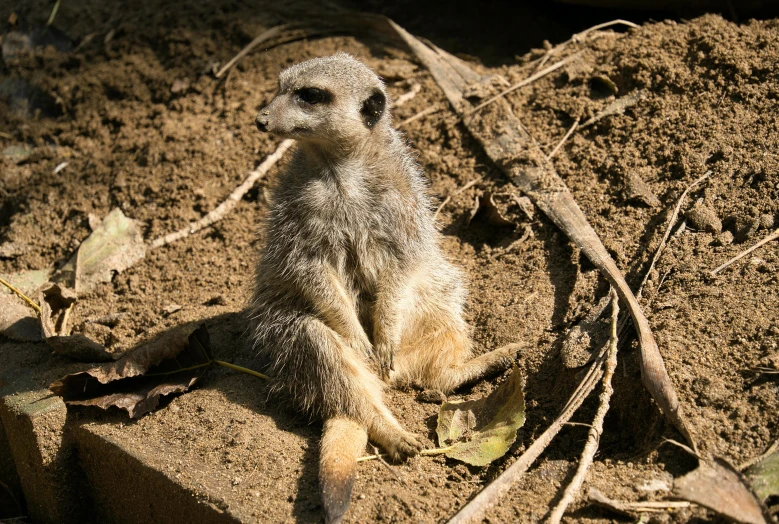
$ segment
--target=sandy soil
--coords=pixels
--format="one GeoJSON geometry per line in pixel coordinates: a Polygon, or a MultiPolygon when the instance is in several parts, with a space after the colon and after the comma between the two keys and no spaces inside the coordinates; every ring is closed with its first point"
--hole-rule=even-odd
{"type": "MultiPolygon", "coordinates": [[[[471,468],[443,458],[420,457],[394,468],[401,482],[377,462],[362,464],[349,521],[435,522],[444,520],[515,459],[554,418],[582,373],[562,366],[561,338],[608,289],[595,270],[538,210],[530,220],[511,199],[512,187],[458,122],[434,81],[407,51],[363,38],[337,37],[293,43],[245,57],[223,83],[209,75],[215,63],[224,63],[262,30],[300,15],[293,9],[250,8],[238,1],[159,5],[138,2],[124,9],[64,2],[43,46],[4,61],[0,82],[15,79],[27,94],[37,90],[33,108],[3,94],[0,104],[0,243],[15,242],[20,252],[0,260],[0,274],[60,265],[89,233],[88,214],[103,216],[116,207],[143,223],[147,241],[180,228],[214,208],[279,142],[252,127],[256,110],[273,96],[279,70],[295,62],[343,50],[361,58],[384,77],[394,98],[407,91],[409,80],[423,84],[422,92],[394,113],[398,122],[436,103],[446,109],[403,128],[430,180],[430,193],[442,199],[478,176],[479,184],[453,197],[440,215],[447,253],[465,269],[471,281],[467,315],[480,348],[491,349],[516,340],[527,344],[518,363],[527,375],[528,419],[508,457],[487,468],[471,468]],[[495,193],[499,209],[518,226],[514,232],[467,223],[474,197],[487,189],[495,193]],[[23,160],[11,155],[11,146],[29,146],[31,154],[23,160]],[[511,251],[503,250],[527,230],[531,235],[511,251]]],[[[542,149],[550,152],[577,117],[585,122],[622,94],[644,93],[638,104],[576,132],[555,157],[555,166],[632,286],[637,287],[666,227],[669,212],[686,186],[709,170],[710,178],[688,196],[686,227],[672,236],[640,299],[703,451],[741,463],[761,453],[777,436],[778,381],[760,377],[751,370],[779,349],[779,246],[772,242],[714,278],[708,272],[779,226],[779,22],[773,20],[735,24],[711,14],[683,23],[651,23],[625,33],[610,33],[569,48],[584,51],[577,66],[555,73],[507,97],[542,149]],[[652,207],[632,197],[631,176],[641,178],[660,202],[652,207]]],[[[315,476],[319,426],[280,410],[255,379],[219,369],[196,390],[135,423],[81,409],[78,416],[124,438],[186,444],[186,463],[226,472],[237,500],[255,510],[257,521],[316,521],[320,512],[315,476]],[[291,439],[266,440],[270,426],[288,431],[291,439]]],[[[125,350],[185,322],[205,321],[212,332],[218,359],[258,366],[244,338],[242,318],[252,267],[263,242],[256,229],[266,205],[263,180],[222,222],[192,237],[150,252],[143,261],[82,298],[73,314],[73,326],[96,330],[88,321],[114,311],[127,313],[117,326],[99,332],[113,351],[125,350]],[[173,314],[164,313],[172,303],[184,306],[173,314]]],[[[611,408],[599,454],[586,483],[620,500],[659,499],[666,493],[651,489],[650,480],[665,482],[694,468],[694,461],[662,439],[681,437],[665,423],[641,385],[634,340],[623,344],[611,408]]],[[[573,425],[565,430],[502,506],[489,513],[490,522],[531,522],[541,518],[570,476],[588,429],[573,425]]],[[[416,401],[412,391],[393,391],[387,401],[402,423],[433,447],[436,406],[416,401]]],[[[0,6],[1,33],[29,30],[49,16],[48,2],[34,1],[0,6]],[[13,10],[20,21],[12,27],[7,20],[13,10]]],[[[531,74],[545,49],[539,49],[489,70],[513,83],[531,74]]],[[[597,522],[614,518],[613,514],[579,503],[569,516],[572,521],[597,522]]],[[[700,509],[657,517],[677,522],[713,518],[700,509]]],[[[471,398],[487,393],[502,379],[498,377],[452,397],[471,398]]],[[[589,404],[574,420],[588,424],[595,407],[589,404]]]]}

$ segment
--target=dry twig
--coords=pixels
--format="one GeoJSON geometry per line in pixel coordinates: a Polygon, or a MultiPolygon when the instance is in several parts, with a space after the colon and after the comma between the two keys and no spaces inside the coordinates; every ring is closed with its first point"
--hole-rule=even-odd
{"type": "Polygon", "coordinates": [[[667,225],[666,230],[645,274],[639,287],[636,296],[640,297],[644,286],[648,279],[650,274],[663,251],[670,236],[671,232],[677,221],[680,210],[688,193],[696,186],[705,180],[711,175],[712,171],[707,171],[706,173],[694,181],[685,189],[675,205],[673,212],[667,225]]]}
{"type": "Polygon", "coordinates": [[[552,72],[560,68],[573,59],[578,57],[580,53],[578,53],[565,58],[548,67],[513,85],[470,110],[464,113],[463,117],[466,117],[478,111],[488,105],[510,93],[520,88],[530,84],[552,72]]]}
{"type": "Polygon", "coordinates": [[[721,271],[729,266],[772,240],[779,238],[779,229],[777,229],[760,241],[751,247],[743,251],[715,269],[711,271],[711,276],[717,275],[721,271]]]}
{"type": "Polygon", "coordinates": [[[611,397],[613,393],[611,382],[617,363],[617,355],[618,337],[617,332],[619,308],[617,294],[612,290],[612,300],[611,337],[602,381],[603,387],[599,399],[599,405],[585,444],[576,474],[565,490],[561,499],[546,521],[551,524],[559,523],[568,506],[576,497],[586,477],[587,472],[593,461],[598,448],[600,437],[602,435],[605,416],[609,409],[611,397]]]}
{"type": "Polygon", "coordinates": [[[415,83],[411,86],[409,91],[405,93],[398,97],[398,99],[393,102],[392,107],[398,107],[404,104],[414,98],[421,90],[421,84],[415,83]]]}
{"type": "Polygon", "coordinates": [[[560,141],[555,147],[547,156],[547,160],[551,160],[557,153],[563,145],[574,132],[577,129],[580,119],[577,117],[570,129],[566,133],[560,141]]]}
{"type": "Polygon", "coordinates": [[[279,145],[277,149],[262,162],[254,171],[250,172],[242,184],[235,189],[218,207],[197,221],[178,231],[158,238],[149,245],[151,249],[161,247],[191,235],[205,228],[222,219],[227,213],[231,211],[255,183],[259,179],[265,175],[281,158],[286,151],[294,144],[294,140],[286,139],[279,145]]]}
{"type": "Polygon", "coordinates": [[[442,110],[442,107],[438,105],[433,105],[400,122],[397,126],[398,129],[408,124],[424,117],[438,112],[442,110]]]}
{"type": "Polygon", "coordinates": [[[0,284],[5,286],[14,293],[27,303],[37,314],[40,317],[42,313],[41,307],[14,286],[5,280],[0,277],[0,284]]]}
{"type": "Polygon", "coordinates": [[[454,192],[446,197],[438,207],[435,212],[433,218],[435,219],[439,214],[446,204],[451,201],[452,196],[456,196],[462,193],[476,184],[484,177],[479,175],[477,178],[470,181],[454,192]]]}
{"type": "Polygon", "coordinates": [[[574,34],[570,39],[557,45],[548,51],[540,60],[537,69],[542,67],[550,58],[564,49],[568,44],[582,41],[583,37],[591,32],[596,31],[617,25],[625,25],[634,28],[640,27],[636,24],[622,19],[616,19],[611,21],[595,25],[579,33],[574,34]]]}
{"type": "Polygon", "coordinates": [[[250,52],[257,46],[266,41],[280,34],[290,27],[286,25],[279,25],[265,31],[256,37],[247,45],[215,74],[215,78],[219,78],[229,70],[240,60],[250,52]]]}
{"type": "Polygon", "coordinates": [[[778,450],[779,450],[779,438],[762,454],[751,459],[739,465],[737,469],[740,471],[743,471],[760,462],[778,450]]]}

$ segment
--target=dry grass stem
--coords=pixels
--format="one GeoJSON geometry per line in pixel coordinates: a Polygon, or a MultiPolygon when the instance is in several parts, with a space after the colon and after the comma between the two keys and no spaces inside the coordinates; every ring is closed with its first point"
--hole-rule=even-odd
{"type": "Polygon", "coordinates": [[[710,176],[712,172],[708,170],[706,173],[691,183],[683,192],[679,198],[675,206],[666,228],[665,232],[659,246],[654,255],[638,289],[636,296],[640,299],[643,288],[648,279],[650,274],[663,251],[674,227],[676,223],[682,206],[686,197],[691,190],[710,176]]]}
{"type": "Polygon", "coordinates": [[[32,308],[36,311],[36,312],[39,317],[42,313],[40,306],[11,284],[4,279],[0,278],[0,284],[5,286],[28,304],[32,308]]]}
{"type": "Polygon", "coordinates": [[[574,501],[582,486],[589,468],[593,461],[598,448],[600,437],[603,432],[603,423],[610,406],[610,401],[613,391],[611,381],[617,365],[618,329],[618,319],[619,309],[617,293],[612,289],[612,298],[611,337],[602,381],[603,387],[599,397],[599,404],[582,453],[576,473],[564,492],[562,497],[547,519],[547,523],[558,524],[570,503],[574,501]]]}
{"type": "Polygon", "coordinates": [[[617,25],[624,25],[633,28],[640,27],[636,24],[622,19],[617,19],[610,21],[595,25],[579,33],[574,34],[571,38],[557,45],[548,51],[540,60],[536,69],[540,69],[550,58],[560,52],[569,44],[575,42],[581,42],[585,36],[592,32],[596,31],[617,25]]]}
{"type": "Polygon", "coordinates": [[[751,247],[743,251],[736,256],[732,258],[712,271],[710,275],[714,276],[732,264],[769,242],[778,238],[779,238],[779,229],[777,229],[760,241],[751,247]]]}
{"type": "Polygon", "coordinates": [[[433,105],[400,122],[397,126],[398,129],[408,124],[425,117],[438,112],[443,109],[438,105],[433,105]]]}
{"type": "Polygon", "coordinates": [[[574,132],[577,128],[580,121],[581,120],[577,117],[573,124],[560,141],[550,153],[547,157],[548,160],[550,160],[554,157],[564,144],[574,132]]]}
{"type": "Polygon", "coordinates": [[[579,53],[566,57],[566,58],[534,74],[518,83],[513,85],[470,110],[464,113],[462,117],[467,117],[508,94],[520,88],[528,85],[562,67],[573,59],[578,57],[579,53]]]}
{"type": "Polygon", "coordinates": [[[215,74],[216,79],[222,76],[253,49],[262,43],[280,34],[289,27],[285,25],[279,25],[265,31],[256,37],[247,45],[215,74]]]}

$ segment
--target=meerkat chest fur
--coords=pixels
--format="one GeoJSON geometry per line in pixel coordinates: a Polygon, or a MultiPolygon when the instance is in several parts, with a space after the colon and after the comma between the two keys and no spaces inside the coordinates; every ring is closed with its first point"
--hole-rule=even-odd
{"type": "MultiPolygon", "coordinates": [[[[402,156],[393,158],[385,155],[368,159],[360,155],[348,156],[336,159],[322,158],[321,154],[302,146],[289,170],[286,189],[297,193],[295,206],[285,206],[286,213],[277,213],[276,220],[293,222],[298,242],[304,242],[317,251],[354,292],[372,295],[380,280],[388,275],[394,275],[421,255],[433,237],[433,228],[429,218],[429,206],[417,171],[402,162],[409,152],[401,149],[402,156]]],[[[397,150],[388,144],[380,144],[383,150],[397,150]]]]}

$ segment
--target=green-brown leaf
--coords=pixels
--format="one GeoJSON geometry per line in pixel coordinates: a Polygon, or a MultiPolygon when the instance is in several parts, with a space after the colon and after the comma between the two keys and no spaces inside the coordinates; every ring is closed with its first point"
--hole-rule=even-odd
{"type": "Polygon", "coordinates": [[[437,431],[440,446],[450,448],[445,454],[450,457],[475,466],[483,466],[499,458],[505,454],[516,439],[517,430],[525,423],[524,381],[519,370],[515,367],[509,378],[488,396],[482,399],[460,402],[444,403],[439,411],[437,431]]]}

